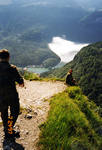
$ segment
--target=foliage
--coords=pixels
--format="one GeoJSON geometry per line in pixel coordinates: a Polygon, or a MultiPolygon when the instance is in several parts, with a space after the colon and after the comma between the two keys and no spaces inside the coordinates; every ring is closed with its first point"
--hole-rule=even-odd
{"type": "Polygon", "coordinates": [[[93,102],[89,102],[89,100],[82,93],[79,87],[68,87],[65,92],[56,95],[50,99],[50,109],[47,120],[45,123],[40,125],[41,133],[40,138],[39,145],[42,145],[42,149],[47,150],[90,150],[101,150],[102,144],[102,135],[100,135],[98,131],[100,127],[101,129],[102,127],[102,119],[99,117],[97,109],[98,108],[93,102]]]}
{"type": "Polygon", "coordinates": [[[56,63],[57,65],[58,60],[55,58],[49,58],[44,61],[43,62],[43,66],[47,68],[50,67],[50,68],[55,66],[56,63]]]}
{"type": "Polygon", "coordinates": [[[38,74],[32,73],[31,73],[20,68],[19,71],[21,75],[21,77],[22,75],[24,79],[27,80],[31,81],[36,80],[42,80],[39,76],[38,74]]]}
{"type": "Polygon", "coordinates": [[[40,80],[39,76],[37,74],[26,72],[24,72],[24,77],[23,75],[24,79],[32,81],[33,80],[40,80]]]}
{"type": "MultiPolygon", "coordinates": [[[[6,39],[4,39],[0,41],[0,47],[5,48],[6,48],[10,51],[11,57],[11,63],[12,63],[18,66],[36,65],[43,65],[43,62],[46,60],[50,60],[48,59],[53,58],[53,60],[49,62],[53,63],[54,66],[58,64],[60,61],[60,59],[56,54],[49,50],[49,49],[46,42],[44,40],[40,42],[40,43],[33,40],[32,42],[30,39],[26,41],[26,40],[20,37],[19,38],[17,37],[13,38],[15,37],[9,37],[6,39]]],[[[46,62],[46,66],[50,67],[50,64],[46,62]]]]}
{"type": "Polygon", "coordinates": [[[95,104],[102,106],[102,42],[97,42],[99,43],[92,44],[80,50],[80,51],[75,57],[72,62],[71,62],[67,64],[63,67],[59,69],[52,70],[51,72],[46,73],[41,76],[45,77],[43,76],[54,77],[65,78],[68,71],[71,67],[73,70],[73,75],[77,82],[81,87],[85,95],[87,95],[90,99],[95,100],[93,101],[97,103],[95,104]]]}
{"type": "Polygon", "coordinates": [[[23,70],[20,68],[19,67],[19,71],[21,75],[21,77],[22,75],[25,80],[34,81],[34,80],[41,81],[47,81],[45,82],[49,81],[53,81],[54,82],[59,81],[63,82],[65,80],[58,78],[43,78],[39,76],[41,75],[34,73],[33,73],[23,70]]]}

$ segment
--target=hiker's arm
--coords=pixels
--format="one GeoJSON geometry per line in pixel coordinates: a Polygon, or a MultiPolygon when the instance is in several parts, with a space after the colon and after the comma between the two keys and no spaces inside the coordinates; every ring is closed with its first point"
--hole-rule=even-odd
{"type": "Polygon", "coordinates": [[[24,87],[24,82],[21,84],[19,84],[20,87],[24,87]]]}
{"type": "Polygon", "coordinates": [[[19,73],[16,67],[14,67],[13,70],[14,76],[14,80],[22,87],[24,87],[24,81],[20,74],[19,73]]]}

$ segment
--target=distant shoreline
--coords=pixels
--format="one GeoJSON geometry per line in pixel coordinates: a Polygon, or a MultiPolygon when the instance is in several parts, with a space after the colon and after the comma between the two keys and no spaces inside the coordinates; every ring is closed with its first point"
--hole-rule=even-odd
{"type": "Polygon", "coordinates": [[[50,71],[50,70],[55,68],[59,68],[63,66],[67,63],[73,60],[74,56],[80,51],[80,49],[88,45],[88,43],[84,44],[86,43],[81,44],[83,43],[77,43],[70,41],[66,40],[65,38],[59,37],[53,37],[52,42],[50,43],[48,43],[48,45],[51,51],[52,51],[58,55],[61,59],[61,62],[57,65],[54,67],[45,68],[42,66],[31,65],[29,66],[23,67],[23,69],[26,68],[26,70],[30,72],[39,74],[50,71]]]}

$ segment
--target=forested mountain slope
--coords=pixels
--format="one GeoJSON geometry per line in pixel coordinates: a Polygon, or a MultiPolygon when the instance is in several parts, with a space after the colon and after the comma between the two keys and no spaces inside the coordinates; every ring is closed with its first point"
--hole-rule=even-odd
{"type": "Polygon", "coordinates": [[[86,47],[82,48],[78,54],[74,57],[73,61],[67,64],[63,67],[59,69],[51,70],[53,71],[43,74],[42,75],[42,76],[55,77],[61,78],[65,78],[68,71],[71,67],[73,70],[73,75],[77,82],[81,87],[83,91],[89,98],[94,100],[97,104],[102,106],[102,42],[97,42],[99,43],[92,44],[86,47]]]}

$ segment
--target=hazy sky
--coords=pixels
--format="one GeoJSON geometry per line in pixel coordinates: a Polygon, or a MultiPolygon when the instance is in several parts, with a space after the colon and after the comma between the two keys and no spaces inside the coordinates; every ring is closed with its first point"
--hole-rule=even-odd
{"type": "Polygon", "coordinates": [[[15,1],[17,2],[15,3],[19,2],[17,3],[22,3],[23,2],[29,4],[33,2],[46,2],[55,4],[64,5],[79,6],[83,7],[84,8],[101,8],[102,4],[102,0],[0,0],[0,5],[3,5],[10,4],[15,1]]]}
{"type": "Polygon", "coordinates": [[[86,6],[90,8],[101,8],[102,6],[102,0],[75,0],[78,4],[84,7],[86,7],[86,6]]]}
{"type": "Polygon", "coordinates": [[[6,5],[12,3],[12,0],[0,0],[0,5],[6,5]]]}

